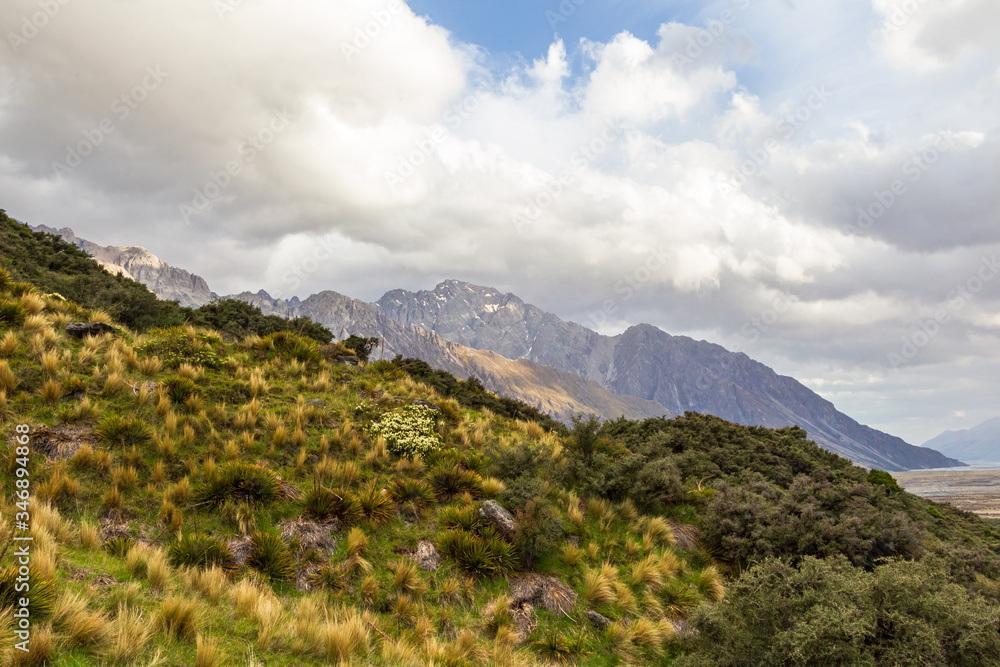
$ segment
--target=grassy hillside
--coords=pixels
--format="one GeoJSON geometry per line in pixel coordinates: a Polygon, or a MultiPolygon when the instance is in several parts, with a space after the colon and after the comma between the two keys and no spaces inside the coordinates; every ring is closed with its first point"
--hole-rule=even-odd
{"type": "Polygon", "coordinates": [[[23,665],[536,665],[562,662],[583,665],[1000,664],[1000,541],[977,517],[905,494],[886,473],[867,472],[805,440],[802,430],[749,428],[693,413],[671,420],[599,422],[581,418],[570,431],[521,406],[406,360],[345,366],[337,358],[345,351],[287,331],[239,336],[186,325],[137,331],[117,325],[115,333],[76,340],[64,332],[70,321],[108,321],[109,315],[44,292],[55,283],[73,284],[75,261],[57,268],[43,291],[19,280],[31,275],[0,276],[0,663],[23,665]],[[14,650],[14,611],[20,607],[14,537],[33,536],[30,571],[31,653],[14,650]],[[513,523],[488,519],[497,502],[513,514],[513,523]],[[27,454],[18,442],[20,424],[29,426],[27,454]],[[16,506],[25,479],[31,495],[25,508],[16,506]],[[30,532],[19,529],[22,511],[30,513],[30,532]]]}

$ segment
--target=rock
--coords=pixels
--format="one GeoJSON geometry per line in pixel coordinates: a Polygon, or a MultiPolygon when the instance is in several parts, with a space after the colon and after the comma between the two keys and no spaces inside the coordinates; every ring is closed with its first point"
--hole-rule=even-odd
{"type": "Polygon", "coordinates": [[[490,522],[505,539],[512,540],[516,532],[516,523],[513,515],[494,500],[488,500],[484,502],[479,511],[480,516],[490,522]]]}
{"type": "Polygon", "coordinates": [[[550,612],[557,613],[569,613],[575,604],[577,595],[573,590],[555,578],[532,573],[521,576],[510,583],[512,606],[527,603],[541,607],[550,612]]]}
{"type": "Polygon", "coordinates": [[[92,323],[73,322],[75,323],[69,323],[66,327],[66,333],[72,337],[81,338],[89,336],[99,336],[107,333],[114,334],[114,328],[107,324],[98,322],[92,323]]]}
{"type": "Polygon", "coordinates": [[[359,366],[359,361],[357,357],[353,355],[338,355],[335,357],[335,361],[348,365],[355,366],[359,366]]]}
{"type": "Polygon", "coordinates": [[[314,398],[306,401],[306,406],[312,406],[322,408],[326,408],[327,404],[323,401],[319,399],[314,398]]]}
{"type": "Polygon", "coordinates": [[[699,631],[693,627],[686,619],[677,619],[670,621],[673,626],[675,634],[680,636],[697,635],[699,631]]]}
{"type": "Polygon", "coordinates": [[[432,543],[426,540],[421,540],[418,544],[416,552],[409,557],[424,571],[436,571],[443,561],[443,558],[432,543]]]}
{"type": "Polygon", "coordinates": [[[589,609],[586,613],[588,619],[597,630],[602,631],[608,627],[611,623],[610,619],[607,618],[597,612],[589,609]]]}
{"type": "Polygon", "coordinates": [[[440,412],[441,408],[437,405],[425,399],[419,399],[412,402],[411,404],[425,407],[435,411],[440,412]]]}

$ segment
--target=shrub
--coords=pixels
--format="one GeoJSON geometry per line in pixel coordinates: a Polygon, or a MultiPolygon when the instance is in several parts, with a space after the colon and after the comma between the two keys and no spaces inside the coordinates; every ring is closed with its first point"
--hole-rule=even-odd
{"type": "Polygon", "coordinates": [[[225,542],[212,536],[188,533],[172,544],[169,549],[169,560],[176,567],[186,566],[207,569],[217,566],[225,571],[232,571],[237,568],[232,554],[225,542]]]}
{"type": "Polygon", "coordinates": [[[350,491],[339,489],[335,490],[315,484],[312,489],[307,492],[303,500],[303,512],[309,518],[320,521],[335,519],[343,526],[348,527],[356,524],[363,520],[364,514],[358,497],[350,491]]]}
{"type": "Polygon", "coordinates": [[[866,478],[869,484],[885,487],[887,494],[896,493],[901,493],[902,489],[890,473],[872,468],[868,473],[866,478]]]}
{"type": "Polygon", "coordinates": [[[95,432],[104,443],[111,446],[137,446],[144,445],[152,439],[152,429],[146,422],[139,418],[128,417],[115,413],[110,413],[99,420],[95,432]]]}
{"type": "Polygon", "coordinates": [[[122,536],[117,536],[106,541],[103,546],[104,550],[114,557],[121,558],[126,558],[129,552],[134,545],[134,541],[130,537],[122,536]]]}
{"type": "Polygon", "coordinates": [[[265,532],[256,532],[251,535],[252,552],[247,562],[248,566],[258,571],[270,581],[286,581],[294,576],[296,567],[294,559],[290,551],[278,535],[265,532]]]}
{"type": "Polygon", "coordinates": [[[16,327],[21,327],[24,323],[28,315],[23,306],[19,303],[6,300],[0,300],[0,324],[13,328],[16,327]]]}
{"type": "Polygon", "coordinates": [[[702,607],[691,620],[699,632],[695,637],[696,652],[675,664],[689,666],[820,664],[833,665],[943,665],[968,666],[1000,663],[1000,635],[996,630],[1000,607],[949,581],[939,563],[893,561],[878,566],[870,573],[854,567],[842,556],[823,560],[809,557],[795,567],[771,558],[752,568],[733,584],[725,604],[702,607]]]}
{"type": "Polygon", "coordinates": [[[442,510],[439,516],[439,523],[443,528],[463,530],[463,531],[474,532],[479,528],[484,525],[483,521],[479,514],[479,508],[478,503],[463,507],[449,507],[442,510]]]}
{"type": "Polygon", "coordinates": [[[667,459],[661,458],[652,461],[646,464],[639,470],[629,496],[640,510],[649,512],[656,511],[662,508],[683,502],[687,496],[678,467],[667,459]]]}
{"type": "Polygon", "coordinates": [[[288,331],[279,331],[267,335],[259,340],[258,349],[265,351],[275,351],[285,358],[305,363],[318,363],[322,358],[315,340],[303,337],[288,331]]]}
{"type": "Polygon", "coordinates": [[[516,511],[516,532],[513,540],[521,558],[529,568],[534,564],[537,558],[554,547],[563,535],[563,527],[557,511],[549,504],[540,499],[532,499],[522,508],[516,511]]]}
{"type": "Polygon", "coordinates": [[[533,648],[547,660],[553,662],[566,663],[575,662],[586,654],[585,648],[587,633],[582,631],[574,637],[568,637],[559,632],[557,628],[551,627],[541,637],[532,643],[533,648]]]}
{"type": "Polygon", "coordinates": [[[148,332],[146,340],[137,350],[145,355],[157,355],[166,367],[177,368],[183,363],[193,364],[213,369],[220,368],[224,365],[222,360],[212,347],[222,342],[217,333],[194,329],[190,327],[175,326],[168,329],[155,329],[148,332]]]}
{"type": "Polygon", "coordinates": [[[254,506],[270,506],[283,497],[284,493],[280,480],[274,472],[265,467],[241,461],[231,461],[220,466],[212,477],[199,485],[194,494],[196,503],[208,505],[211,509],[217,508],[229,502],[240,504],[244,503],[254,506]]]}
{"type": "Polygon", "coordinates": [[[389,453],[400,457],[411,458],[423,457],[441,447],[441,440],[436,430],[436,420],[434,411],[427,407],[412,404],[385,414],[368,428],[374,436],[381,436],[385,438],[389,453]]]}
{"type": "Polygon", "coordinates": [[[351,335],[342,342],[345,347],[353,352],[361,360],[367,362],[371,353],[380,343],[380,339],[376,337],[368,338],[362,337],[355,335],[351,335]]]}

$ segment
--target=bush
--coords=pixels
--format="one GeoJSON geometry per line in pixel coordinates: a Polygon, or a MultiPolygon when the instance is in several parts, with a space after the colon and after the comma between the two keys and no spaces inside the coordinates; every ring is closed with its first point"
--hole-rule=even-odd
{"type": "Polygon", "coordinates": [[[234,571],[236,567],[233,555],[224,541],[211,536],[190,533],[182,536],[177,542],[172,544],[168,552],[170,561],[175,567],[185,566],[206,569],[217,567],[227,571],[234,571]]]}
{"type": "Polygon", "coordinates": [[[441,440],[436,431],[436,418],[433,410],[424,406],[411,404],[382,416],[379,421],[372,424],[369,429],[374,436],[381,436],[385,438],[388,451],[397,456],[411,459],[425,456],[441,447],[441,440]]]}
{"type": "Polygon", "coordinates": [[[799,664],[822,665],[937,665],[969,666],[1000,664],[999,607],[947,580],[947,573],[937,564],[892,561],[867,572],[855,568],[844,558],[823,559],[805,558],[797,568],[769,558],[743,575],[731,588],[726,604],[701,607],[692,620],[699,633],[694,636],[697,651],[675,663],[686,667],[697,666],[778,665],[799,664]]]}
{"type": "Polygon", "coordinates": [[[562,523],[558,513],[553,506],[540,499],[531,499],[520,509],[516,513],[516,530],[514,541],[521,559],[529,568],[533,566],[537,558],[555,546],[562,538],[564,533],[562,523]]]}
{"type": "Polygon", "coordinates": [[[319,521],[337,520],[343,527],[350,527],[364,520],[364,513],[358,497],[350,491],[340,489],[334,490],[315,484],[306,494],[303,500],[303,513],[309,518],[319,521]]]}
{"type": "Polygon", "coordinates": [[[869,471],[866,479],[869,484],[885,487],[887,494],[892,493],[900,493],[902,490],[897,481],[887,472],[875,469],[869,471]]]}
{"type": "Polygon", "coordinates": [[[654,512],[670,506],[682,503],[686,497],[686,492],[681,479],[679,470],[675,464],[666,459],[662,458],[653,461],[645,465],[639,470],[629,496],[640,510],[647,512],[654,512]]]}
{"type": "Polygon", "coordinates": [[[290,551],[278,535],[264,532],[256,532],[251,536],[252,552],[247,562],[248,566],[258,571],[270,581],[285,581],[290,579],[294,576],[296,568],[294,559],[290,551]]]}
{"type": "Polygon", "coordinates": [[[353,351],[360,360],[367,362],[371,353],[380,343],[380,339],[376,337],[369,338],[361,337],[355,335],[351,335],[342,342],[345,347],[353,351]]]}
{"type": "Polygon", "coordinates": [[[322,359],[316,341],[310,338],[303,337],[289,331],[279,331],[263,337],[258,344],[258,348],[264,351],[275,351],[283,357],[306,363],[317,363],[322,359]]]}
{"type": "Polygon", "coordinates": [[[270,506],[283,497],[284,493],[280,480],[276,474],[267,468],[240,461],[233,461],[222,465],[216,470],[215,474],[197,488],[194,495],[196,503],[203,504],[215,509],[229,502],[236,504],[246,503],[252,506],[270,506]]]}
{"type": "Polygon", "coordinates": [[[221,337],[215,332],[200,330],[189,327],[175,326],[168,329],[154,329],[147,334],[147,340],[136,350],[146,355],[154,355],[160,358],[166,367],[176,368],[185,363],[213,369],[219,369],[225,364],[213,347],[221,345],[221,337]]]}

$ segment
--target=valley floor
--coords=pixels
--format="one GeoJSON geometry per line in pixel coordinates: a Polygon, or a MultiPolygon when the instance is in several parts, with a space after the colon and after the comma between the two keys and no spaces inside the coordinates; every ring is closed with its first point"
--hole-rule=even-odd
{"type": "Polygon", "coordinates": [[[894,473],[894,477],[905,490],[916,495],[939,502],[946,502],[966,511],[974,512],[985,519],[1000,519],[1000,464],[997,469],[989,470],[973,468],[926,471],[914,471],[894,473]]]}

